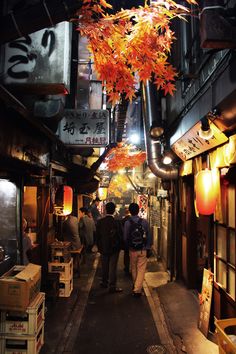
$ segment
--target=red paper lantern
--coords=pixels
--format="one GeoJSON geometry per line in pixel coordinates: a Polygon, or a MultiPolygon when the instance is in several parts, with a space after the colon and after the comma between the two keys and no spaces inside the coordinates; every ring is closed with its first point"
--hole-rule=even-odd
{"type": "Polygon", "coordinates": [[[214,213],[215,211],[216,205],[217,191],[213,178],[212,173],[210,170],[206,169],[207,170],[200,171],[196,176],[195,184],[196,202],[196,207],[199,213],[199,214],[206,215],[210,215],[214,213]]]}
{"type": "Polygon", "coordinates": [[[56,214],[65,216],[71,214],[72,210],[73,200],[73,191],[71,187],[63,185],[64,186],[61,186],[57,189],[55,199],[55,204],[54,209],[56,214]]]}

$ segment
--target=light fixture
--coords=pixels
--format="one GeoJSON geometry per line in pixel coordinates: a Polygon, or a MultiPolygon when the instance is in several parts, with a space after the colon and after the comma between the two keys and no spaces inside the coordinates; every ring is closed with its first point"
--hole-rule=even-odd
{"type": "Polygon", "coordinates": [[[71,187],[70,186],[62,185],[57,189],[55,196],[55,200],[54,211],[55,214],[63,216],[67,216],[67,215],[71,214],[72,210],[73,200],[73,191],[71,187]]]}
{"type": "Polygon", "coordinates": [[[102,201],[106,199],[107,198],[108,188],[106,187],[99,187],[98,190],[98,195],[99,199],[103,200],[102,201]]]}
{"type": "Polygon", "coordinates": [[[129,139],[130,143],[135,144],[139,144],[140,142],[140,135],[136,133],[132,133],[129,137],[129,139]]]}
{"type": "Polygon", "coordinates": [[[163,158],[162,162],[166,165],[167,165],[171,164],[173,159],[172,154],[170,151],[166,151],[163,156],[163,158]]]}
{"type": "Polygon", "coordinates": [[[209,121],[207,117],[205,117],[201,119],[201,127],[198,133],[200,138],[205,139],[203,140],[208,140],[212,138],[214,133],[213,132],[213,131],[210,126],[209,121]]]}
{"type": "Polygon", "coordinates": [[[206,169],[197,173],[196,177],[195,178],[195,185],[196,203],[196,207],[198,211],[199,214],[206,215],[210,215],[214,213],[215,212],[217,196],[217,192],[216,183],[214,182],[214,178],[211,170],[206,169]]]}
{"type": "Polygon", "coordinates": [[[164,132],[164,130],[160,123],[157,121],[153,121],[153,124],[151,125],[149,133],[151,138],[154,139],[159,138],[164,132]]]}
{"type": "Polygon", "coordinates": [[[171,149],[168,141],[165,141],[163,145],[162,146],[162,163],[166,165],[168,165],[172,163],[174,158],[174,155],[171,149]]]}

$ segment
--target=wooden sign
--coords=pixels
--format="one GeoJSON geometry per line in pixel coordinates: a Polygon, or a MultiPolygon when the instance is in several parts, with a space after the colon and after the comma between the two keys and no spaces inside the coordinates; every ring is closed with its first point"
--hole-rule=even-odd
{"type": "Polygon", "coordinates": [[[213,131],[213,135],[211,139],[207,140],[204,139],[199,136],[199,131],[201,127],[201,122],[199,121],[186,133],[170,147],[179,157],[181,160],[185,161],[194,157],[204,152],[222,144],[228,141],[228,139],[225,134],[221,132],[213,122],[210,122],[210,127],[213,131]]]}
{"type": "Polygon", "coordinates": [[[200,305],[199,322],[198,324],[199,328],[203,334],[207,337],[208,335],[209,326],[210,314],[212,298],[213,286],[213,281],[214,277],[213,273],[206,269],[204,269],[203,275],[202,290],[200,296],[199,294],[200,305]]]}

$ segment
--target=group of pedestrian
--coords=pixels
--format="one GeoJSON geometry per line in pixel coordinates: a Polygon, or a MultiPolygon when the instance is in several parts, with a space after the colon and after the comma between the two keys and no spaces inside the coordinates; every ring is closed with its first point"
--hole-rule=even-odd
{"type": "Polygon", "coordinates": [[[122,220],[115,218],[116,205],[112,202],[108,202],[105,206],[105,215],[103,218],[98,208],[101,199],[96,198],[89,209],[85,207],[79,208],[79,221],[76,215],[69,215],[63,223],[63,237],[65,241],[70,241],[72,250],[78,250],[83,244],[85,253],[91,253],[95,244],[101,255],[102,277],[100,286],[108,289],[110,293],[122,292],[121,288],[117,286],[117,267],[120,251],[124,250],[124,268],[125,274],[130,275],[130,269],[133,282],[133,286],[132,295],[139,298],[142,294],[142,290],[147,262],[147,252],[151,249],[152,243],[152,239],[147,220],[138,216],[139,212],[139,207],[137,203],[131,203],[125,211],[125,215],[122,220]]]}
{"type": "Polygon", "coordinates": [[[132,295],[139,298],[142,294],[142,290],[147,261],[147,252],[151,249],[152,243],[152,239],[147,220],[143,219],[138,216],[139,211],[139,207],[137,203],[130,203],[127,214],[121,222],[113,217],[114,215],[116,207],[113,202],[110,202],[105,205],[106,211],[106,216],[97,221],[96,233],[98,250],[101,254],[102,270],[102,278],[101,287],[105,288],[109,288],[109,292],[113,293],[122,291],[122,289],[117,286],[117,266],[120,250],[124,248],[124,269],[127,274],[130,266],[133,282],[133,288],[132,295]]]}

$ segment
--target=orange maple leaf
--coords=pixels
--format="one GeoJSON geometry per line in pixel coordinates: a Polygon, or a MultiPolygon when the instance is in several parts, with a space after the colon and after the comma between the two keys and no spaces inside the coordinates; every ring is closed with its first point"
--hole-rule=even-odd
{"type": "MultiPolygon", "coordinates": [[[[173,95],[175,88],[173,82],[177,74],[173,67],[168,62],[172,44],[175,38],[173,32],[170,28],[171,20],[177,17],[182,20],[184,15],[191,11],[186,7],[179,4],[172,0],[166,0],[154,2],[150,5],[146,4],[142,6],[121,11],[113,15],[109,15],[105,12],[112,6],[105,0],[83,0],[82,6],[78,11],[78,29],[83,35],[87,36],[89,43],[88,47],[91,52],[98,78],[106,83],[106,89],[109,97],[109,101],[114,104],[120,99],[120,95],[125,93],[127,99],[132,99],[135,94],[135,88],[137,77],[144,82],[150,79],[154,74],[157,87],[164,90],[165,95],[169,93],[173,95]]],[[[190,4],[196,4],[196,0],[185,0],[190,4]]]]}
{"type": "Polygon", "coordinates": [[[169,83],[164,84],[162,87],[164,91],[164,93],[166,96],[168,92],[172,97],[174,94],[174,92],[172,92],[176,90],[176,89],[173,83],[167,82],[169,83]]]}

